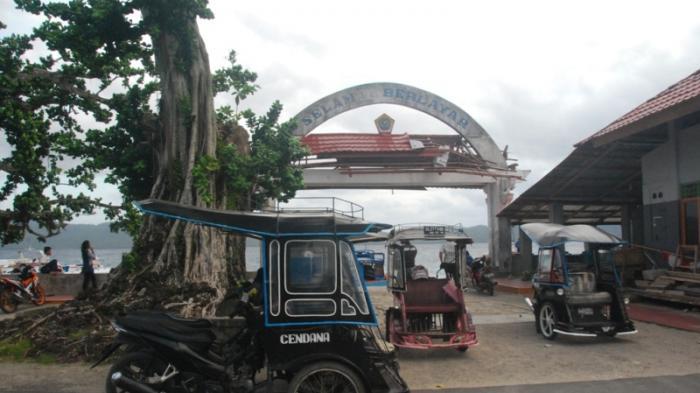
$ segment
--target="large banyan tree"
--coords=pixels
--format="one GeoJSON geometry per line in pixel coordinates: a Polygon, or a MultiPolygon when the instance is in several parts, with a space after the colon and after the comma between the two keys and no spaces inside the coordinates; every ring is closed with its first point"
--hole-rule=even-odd
{"type": "Polygon", "coordinates": [[[0,239],[3,244],[18,242],[28,235],[44,239],[59,232],[76,215],[103,210],[117,228],[133,235],[135,244],[98,298],[102,307],[122,309],[163,307],[189,315],[213,314],[233,282],[242,278],[245,272],[243,239],[209,228],[162,219],[141,217],[131,206],[131,201],[152,198],[221,209],[252,209],[269,199],[288,200],[302,184],[301,171],[292,164],[305,154],[291,132],[293,124],[278,122],[282,106],[276,101],[264,116],[238,110],[238,103],[256,90],[256,75],[237,64],[234,51],[230,53],[228,67],[211,72],[207,51],[198,29],[197,18],[213,18],[205,0],[76,0],[50,3],[37,0],[15,0],[17,8],[41,16],[42,22],[28,35],[4,34],[0,42],[0,144],[10,145],[0,153],[0,202],[0,239]],[[118,186],[124,203],[114,206],[97,197],[102,181],[118,186]],[[214,95],[227,94],[233,106],[215,108],[214,95]]]}

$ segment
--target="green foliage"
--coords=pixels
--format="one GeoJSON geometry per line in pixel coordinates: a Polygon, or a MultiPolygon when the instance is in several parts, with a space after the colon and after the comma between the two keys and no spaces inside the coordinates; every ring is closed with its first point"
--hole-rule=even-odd
{"type": "Polygon", "coordinates": [[[257,80],[257,74],[248,70],[244,69],[241,65],[237,64],[235,51],[230,51],[228,58],[230,66],[224,69],[215,71],[213,78],[214,89],[216,93],[224,92],[228,92],[233,96],[237,109],[240,102],[257,91],[259,86],[253,83],[257,80]]]}
{"type": "Polygon", "coordinates": [[[292,121],[279,124],[279,118],[282,108],[280,102],[275,102],[266,115],[257,116],[249,110],[241,114],[245,119],[252,138],[249,154],[241,154],[236,146],[219,141],[216,164],[210,166],[211,171],[218,169],[227,189],[231,201],[244,199],[249,208],[260,208],[268,198],[286,201],[294,197],[296,190],[303,188],[303,175],[301,167],[293,165],[307,155],[307,151],[292,134],[295,125],[292,121]]]}
{"type": "Polygon", "coordinates": [[[138,266],[138,257],[132,252],[128,252],[130,253],[123,253],[122,258],[120,266],[125,269],[129,272],[135,272],[138,266]]]}
{"type": "Polygon", "coordinates": [[[273,198],[285,202],[294,197],[296,190],[303,188],[303,173],[301,168],[292,164],[299,161],[309,153],[292,134],[297,125],[291,120],[278,125],[279,117],[283,106],[276,100],[265,116],[255,116],[251,112],[243,113],[252,136],[250,159],[252,170],[247,173],[250,184],[250,196],[254,206],[261,206],[266,199],[273,198]]]}
{"type": "MultiPolygon", "coordinates": [[[[42,239],[56,234],[74,217],[101,209],[113,223],[113,230],[123,230],[134,236],[139,232],[141,217],[130,203],[149,197],[157,175],[163,133],[157,104],[160,91],[154,43],[165,32],[176,39],[171,46],[183,63],[177,66],[186,71],[196,45],[194,31],[196,18],[213,18],[205,0],[76,0],[68,2],[46,2],[35,0],[14,0],[18,8],[42,17],[42,22],[30,35],[0,35],[0,136],[11,148],[0,153],[0,201],[9,208],[0,211],[0,244],[20,242],[28,232],[42,239]],[[124,202],[112,207],[93,195],[101,180],[118,187],[124,202]]],[[[252,136],[250,157],[243,154],[225,138],[221,138],[216,157],[199,157],[194,170],[194,187],[209,202],[214,200],[212,182],[222,180],[232,200],[246,200],[252,206],[267,198],[289,199],[301,185],[301,170],[291,165],[303,156],[303,149],[292,135],[290,123],[278,124],[281,105],[276,102],[264,117],[237,110],[241,101],[257,91],[256,74],[237,64],[235,51],[228,55],[229,66],[212,74],[214,92],[230,94],[236,107],[224,106],[217,111],[217,119],[223,127],[246,121],[252,136]]],[[[184,183],[183,164],[176,156],[165,169],[167,189],[179,191],[184,183]]],[[[184,125],[193,124],[191,100],[187,96],[177,101],[184,125]]]]}
{"type": "Polygon", "coordinates": [[[221,139],[217,142],[217,158],[205,157],[199,161],[195,177],[195,184],[200,195],[207,195],[207,202],[212,202],[208,193],[210,182],[215,178],[221,179],[225,185],[230,209],[261,207],[266,199],[271,198],[286,201],[293,197],[296,191],[303,187],[302,169],[294,164],[308,153],[292,132],[296,125],[292,122],[278,123],[282,105],[275,101],[266,115],[258,116],[250,110],[238,112],[239,103],[257,91],[259,87],[254,83],[258,77],[255,73],[247,70],[237,63],[235,50],[228,55],[229,67],[216,71],[213,78],[214,88],[217,93],[226,93],[233,97],[235,108],[224,106],[217,109],[217,120],[222,127],[236,128],[244,120],[251,135],[250,154],[241,154],[238,147],[221,139]],[[238,202],[243,202],[244,206],[236,206],[238,202]]]}
{"type": "Polygon", "coordinates": [[[56,234],[76,215],[105,208],[113,219],[121,219],[122,206],[105,206],[101,200],[85,193],[75,193],[78,187],[94,192],[97,176],[106,173],[106,181],[117,185],[125,196],[126,202],[147,196],[152,182],[153,153],[147,143],[153,128],[148,125],[158,118],[147,102],[157,90],[157,83],[145,81],[154,68],[152,48],[143,38],[149,27],[136,19],[135,2],[99,0],[47,3],[29,0],[16,0],[17,7],[46,18],[31,34],[26,36],[10,35],[0,39],[0,129],[11,149],[0,157],[0,169],[6,176],[0,192],[0,201],[12,200],[12,208],[0,212],[0,243],[5,244],[20,241],[28,231],[41,239],[56,234]],[[48,49],[37,60],[34,46],[38,41],[48,49]],[[110,96],[102,94],[106,88],[122,86],[121,92],[110,96]],[[86,128],[78,116],[92,118],[95,129],[86,128]],[[35,231],[28,226],[32,220],[38,224],[39,230],[35,231]]]}

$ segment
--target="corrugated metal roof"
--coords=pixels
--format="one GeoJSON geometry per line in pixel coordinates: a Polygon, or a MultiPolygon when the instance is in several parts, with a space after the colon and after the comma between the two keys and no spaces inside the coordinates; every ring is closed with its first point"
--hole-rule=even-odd
{"type": "Polygon", "coordinates": [[[700,69],[684,79],[670,86],[666,89],[616,120],[601,130],[577,144],[580,145],[586,142],[597,138],[632,124],[652,115],[658,113],[696,97],[700,97],[700,69]]]}
{"type": "Polygon", "coordinates": [[[410,143],[410,139],[408,134],[402,134],[398,135],[390,134],[384,135],[374,134],[346,133],[312,134],[304,136],[301,140],[302,144],[306,145],[314,155],[329,153],[350,152],[401,152],[413,150],[410,143]]]}

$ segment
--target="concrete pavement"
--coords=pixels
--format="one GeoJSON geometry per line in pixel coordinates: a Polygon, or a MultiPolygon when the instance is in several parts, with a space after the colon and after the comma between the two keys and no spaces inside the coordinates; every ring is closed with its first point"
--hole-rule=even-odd
{"type": "Polygon", "coordinates": [[[605,381],[595,381],[560,383],[504,386],[483,388],[450,389],[434,390],[414,390],[413,393],[432,393],[436,392],[447,393],[528,393],[555,392],[580,393],[597,393],[601,392],[612,393],[683,393],[700,392],[700,373],[680,376],[666,376],[642,378],[630,378],[605,381]]]}

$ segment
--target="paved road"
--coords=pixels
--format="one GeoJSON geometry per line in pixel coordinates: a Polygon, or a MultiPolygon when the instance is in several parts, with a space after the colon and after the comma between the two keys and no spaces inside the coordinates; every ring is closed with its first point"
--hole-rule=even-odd
{"type": "MultiPolygon", "coordinates": [[[[443,389],[435,390],[412,390],[413,393],[534,393],[544,392],[549,393],[555,392],[578,393],[596,393],[600,392],[613,393],[695,393],[700,392],[700,373],[682,376],[667,376],[643,378],[632,378],[604,381],[571,382],[567,383],[539,384],[492,387],[443,389]]],[[[48,393],[46,391],[68,393],[102,393],[101,387],[69,386],[62,383],[52,382],[49,387],[45,385],[15,386],[8,390],[0,388],[0,392],[27,393],[48,393]]]]}
{"type": "Polygon", "coordinates": [[[480,388],[427,390],[415,390],[414,393],[433,393],[437,392],[446,393],[536,393],[544,392],[591,393],[605,392],[610,393],[695,393],[700,392],[700,373],[682,376],[669,376],[642,378],[632,378],[604,381],[596,381],[561,383],[522,385],[480,388]]]}

